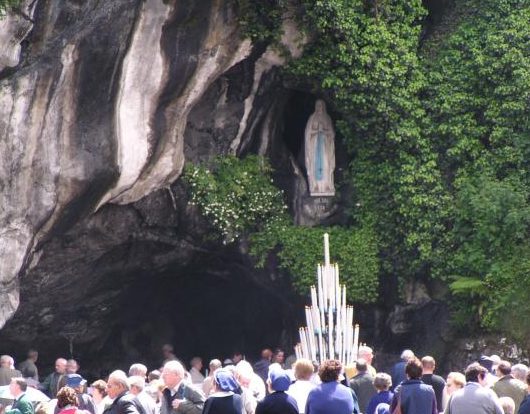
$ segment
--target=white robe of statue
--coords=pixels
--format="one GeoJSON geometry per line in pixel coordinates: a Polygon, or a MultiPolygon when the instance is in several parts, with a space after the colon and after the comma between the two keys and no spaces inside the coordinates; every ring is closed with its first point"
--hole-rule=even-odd
{"type": "Polygon", "coordinates": [[[324,100],[317,100],[315,104],[315,111],[310,117],[306,126],[305,133],[305,162],[307,173],[310,195],[315,197],[322,196],[335,196],[334,180],[335,160],[335,151],[334,140],[335,134],[331,118],[326,111],[324,100]]]}

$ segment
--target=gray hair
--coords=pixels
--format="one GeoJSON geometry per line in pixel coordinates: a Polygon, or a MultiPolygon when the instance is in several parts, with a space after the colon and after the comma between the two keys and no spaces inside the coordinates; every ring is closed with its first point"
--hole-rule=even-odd
{"type": "Polygon", "coordinates": [[[128,381],[129,387],[133,387],[133,386],[137,388],[141,391],[144,389],[145,385],[145,377],[144,377],[136,375],[128,377],[128,381]]]}
{"type": "Polygon", "coordinates": [[[415,357],[415,356],[412,350],[408,349],[405,349],[401,354],[401,360],[407,362],[415,357]]]}
{"type": "Polygon", "coordinates": [[[127,376],[124,371],[120,370],[114,370],[109,376],[108,380],[110,381],[111,379],[115,382],[122,386],[124,389],[129,390],[129,385],[127,376]]]}
{"type": "Polygon", "coordinates": [[[210,371],[212,371],[216,369],[218,369],[222,367],[222,362],[218,359],[212,359],[209,363],[209,367],[210,371]]]}
{"type": "Polygon", "coordinates": [[[359,347],[358,352],[359,357],[362,358],[363,355],[373,355],[373,350],[371,347],[364,345],[363,345],[359,347]]]}
{"type": "Polygon", "coordinates": [[[128,373],[130,377],[135,376],[141,376],[146,377],[147,373],[148,370],[146,366],[140,363],[135,363],[130,366],[129,371],[128,373]]]}
{"type": "Polygon", "coordinates": [[[524,364],[520,363],[513,365],[511,369],[511,373],[514,377],[514,378],[518,379],[523,382],[526,382],[526,378],[529,371],[529,367],[524,364]]]}
{"type": "Polygon", "coordinates": [[[0,365],[4,366],[5,365],[9,366],[10,364],[11,366],[11,360],[12,360],[11,356],[7,355],[1,355],[0,358],[0,365]]]}
{"type": "Polygon", "coordinates": [[[180,377],[185,379],[186,371],[183,366],[180,362],[175,360],[171,360],[171,361],[166,362],[163,368],[163,369],[178,375],[180,377]]]}

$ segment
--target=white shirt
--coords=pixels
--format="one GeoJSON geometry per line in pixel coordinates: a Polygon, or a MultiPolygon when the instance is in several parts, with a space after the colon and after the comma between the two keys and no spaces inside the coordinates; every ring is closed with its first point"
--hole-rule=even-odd
{"type": "Polygon", "coordinates": [[[305,413],[305,408],[308,395],[310,391],[317,386],[310,381],[298,380],[291,384],[286,393],[291,396],[296,400],[298,406],[298,410],[300,414],[305,413]]]}

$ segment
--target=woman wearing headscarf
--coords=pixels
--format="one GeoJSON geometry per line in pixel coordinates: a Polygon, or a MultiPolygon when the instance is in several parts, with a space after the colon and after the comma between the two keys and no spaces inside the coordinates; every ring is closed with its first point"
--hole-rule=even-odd
{"type": "Polygon", "coordinates": [[[224,368],[220,368],[215,371],[214,376],[214,391],[205,402],[202,414],[242,414],[242,403],[240,394],[241,389],[231,370],[224,368]]]}

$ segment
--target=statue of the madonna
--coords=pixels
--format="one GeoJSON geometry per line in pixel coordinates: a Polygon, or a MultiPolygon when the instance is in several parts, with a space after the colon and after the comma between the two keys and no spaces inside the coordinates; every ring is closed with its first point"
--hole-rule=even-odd
{"type": "Polygon", "coordinates": [[[324,100],[317,100],[315,104],[315,112],[310,116],[305,129],[305,159],[310,195],[315,197],[335,195],[334,180],[335,158],[335,149],[334,140],[335,134],[331,118],[326,111],[324,100]]]}

